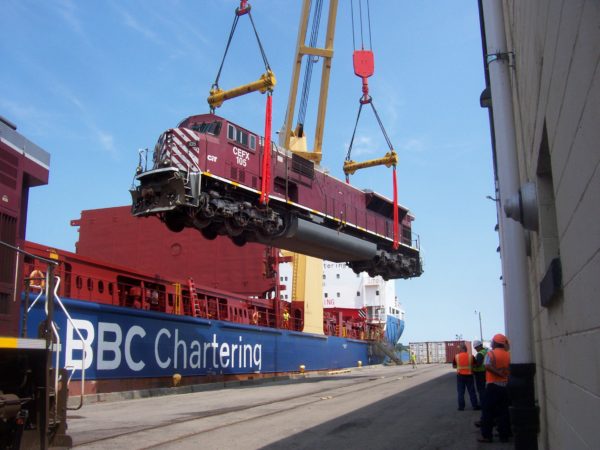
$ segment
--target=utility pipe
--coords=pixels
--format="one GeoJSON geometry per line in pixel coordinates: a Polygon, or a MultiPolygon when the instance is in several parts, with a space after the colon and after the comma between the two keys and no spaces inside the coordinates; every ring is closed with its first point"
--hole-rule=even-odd
{"type": "Polygon", "coordinates": [[[515,437],[515,449],[537,449],[538,420],[539,412],[535,405],[534,390],[534,380],[535,368],[532,344],[532,316],[531,316],[525,235],[521,224],[505,216],[502,206],[510,197],[519,192],[520,182],[509,68],[510,59],[507,48],[502,0],[479,0],[480,13],[482,17],[483,38],[486,45],[484,50],[486,67],[489,75],[494,135],[494,147],[496,162],[497,196],[497,212],[499,224],[501,260],[502,266],[506,333],[510,341],[511,361],[511,374],[509,380],[509,392],[512,400],[511,420],[515,437]]]}
{"type": "Polygon", "coordinates": [[[521,224],[506,217],[501,207],[504,202],[520,190],[520,184],[510,81],[508,53],[506,47],[502,6],[501,0],[483,0],[483,8],[487,49],[486,59],[490,78],[495,140],[499,197],[498,210],[504,292],[505,328],[511,344],[511,361],[515,363],[533,363],[533,354],[531,344],[531,316],[529,300],[528,271],[524,231],[521,224]]]}

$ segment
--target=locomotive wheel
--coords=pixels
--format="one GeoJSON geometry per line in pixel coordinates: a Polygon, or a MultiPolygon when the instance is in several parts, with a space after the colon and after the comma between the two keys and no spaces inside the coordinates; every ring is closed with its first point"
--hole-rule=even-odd
{"type": "Polygon", "coordinates": [[[163,220],[169,230],[173,232],[180,232],[184,229],[185,225],[185,216],[180,213],[173,211],[167,211],[163,217],[163,220]]]}
{"type": "Polygon", "coordinates": [[[232,237],[236,237],[240,236],[243,232],[244,231],[244,227],[240,226],[237,225],[235,220],[233,219],[227,218],[224,222],[225,228],[227,232],[228,235],[232,237]]]}
{"type": "Polygon", "coordinates": [[[236,236],[232,236],[231,239],[234,244],[239,247],[243,247],[247,243],[247,239],[245,235],[243,234],[236,236]]]}
{"type": "Polygon", "coordinates": [[[200,229],[202,236],[208,240],[215,240],[218,235],[218,228],[213,225],[215,224],[212,225],[207,227],[201,230],[200,229]]]}
{"type": "Polygon", "coordinates": [[[277,232],[278,231],[276,221],[267,220],[265,221],[264,221],[261,227],[258,231],[262,236],[267,237],[273,237],[277,232]]]}
{"type": "Polygon", "coordinates": [[[245,212],[241,212],[241,211],[234,214],[233,219],[236,225],[240,227],[245,228],[248,224],[250,220],[249,216],[245,212]]]}
{"type": "Polygon", "coordinates": [[[198,215],[201,217],[209,219],[214,217],[215,215],[215,206],[209,203],[206,203],[200,210],[198,215]]]}
{"type": "Polygon", "coordinates": [[[197,214],[194,218],[192,224],[193,222],[193,226],[199,230],[201,230],[205,228],[211,224],[212,220],[209,218],[205,218],[200,215],[201,214],[197,214]]]}

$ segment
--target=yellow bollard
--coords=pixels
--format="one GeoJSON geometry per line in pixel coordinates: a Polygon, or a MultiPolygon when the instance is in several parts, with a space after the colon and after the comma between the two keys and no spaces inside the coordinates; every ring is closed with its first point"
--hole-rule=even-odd
{"type": "Polygon", "coordinates": [[[180,374],[176,373],[172,376],[173,383],[173,387],[177,387],[180,384],[182,376],[180,374]]]}
{"type": "Polygon", "coordinates": [[[362,367],[362,362],[360,359],[357,363],[358,368],[359,367],[362,367]]]}

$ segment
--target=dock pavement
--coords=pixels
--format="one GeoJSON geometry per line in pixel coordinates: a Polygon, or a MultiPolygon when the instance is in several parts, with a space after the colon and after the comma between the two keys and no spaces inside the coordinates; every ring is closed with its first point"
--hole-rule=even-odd
{"type": "Polygon", "coordinates": [[[419,365],[415,370],[410,366],[366,366],[330,372],[316,372],[273,378],[106,394],[89,395],[82,409],[70,413],[68,424],[75,448],[86,449],[196,449],[311,449],[461,449],[513,449],[513,442],[478,443],[479,430],[474,425],[481,413],[468,408],[464,411],[457,411],[455,371],[448,364],[419,365]]]}

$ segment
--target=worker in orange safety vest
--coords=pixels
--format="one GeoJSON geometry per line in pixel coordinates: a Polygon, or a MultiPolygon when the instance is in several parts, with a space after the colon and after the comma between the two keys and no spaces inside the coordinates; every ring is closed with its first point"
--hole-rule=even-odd
{"type": "Polygon", "coordinates": [[[466,388],[468,392],[472,408],[479,411],[480,407],[476,394],[472,369],[475,362],[473,355],[467,350],[467,346],[463,343],[459,345],[460,352],[455,357],[453,363],[453,367],[457,369],[457,383],[458,405],[458,410],[462,412],[465,408],[465,401],[464,397],[466,388]]]}
{"type": "Polygon", "coordinates": [[[486,378],[486,387],[482,406],[481,429],[481,437],[477,440],[480,442],[493,442],[492,438],[494,422],[497,424],[499,436],[501,442],[507,442],[511,433],[510,428],[509,405],[510,401],[507,387],[509,375],[510,360],[509,345],[507,338],[502,334],[496,334],[492,340],[492,349],[488,351],[485,358],[486,378]]]}

